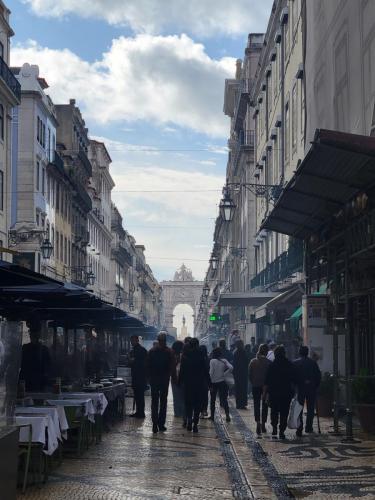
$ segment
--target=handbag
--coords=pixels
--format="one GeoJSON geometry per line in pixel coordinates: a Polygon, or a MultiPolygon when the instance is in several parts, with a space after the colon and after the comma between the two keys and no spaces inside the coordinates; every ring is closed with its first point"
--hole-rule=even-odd
{"type": "Polygon", "coordinates": [[[291,429],[298,429],[300,423],[300,419],[301,411],[303,410],[303,406],[298,401],[297,397],[294,397],[291,403],[289,413],[287,424],[288,428],[291,429]]]}

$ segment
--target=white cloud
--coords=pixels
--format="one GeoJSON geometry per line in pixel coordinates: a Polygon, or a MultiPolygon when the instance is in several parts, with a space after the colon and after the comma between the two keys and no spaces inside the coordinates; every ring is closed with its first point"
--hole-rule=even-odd
{"type": "Polygon", "coordinates": [[[272,4],[272,0],[238,0],[231,2],[223,0],[101,0],[22,0],[30,6],[35,14],[45,17],[60,17],[72,13],[85,18],[100,18],[113,25],[126,25],[136,32],[156,33],[177,32],[187,32],[202,36],[217,36],[218,34],[233,35],[245,34],[252,31],[261,32],[265,28],[272,4]]]}
{"type": "Polygon", "coordinates": [[[211,160],[199,160],[198,163],[202,165],[212,166],[216,166],[218,164],[215,161],[211,160]]]}
{"type": "Polygon", "coordinates": [[[91,63],[83,60],[77,55],[69,50],[56,50],[41,46],[33,41],[14,47],[11,53],[12,65],[21,65],[25,62],[39,65],[41,74],[48,80],[51,96],[56,103],[67,102],[69,98],[76,98],[86,118],[104,124],[115,121],[133,122],[139,120],[144,120],[169,126],[173,124],[218,137],[225,137],[228,132],[228,121],[222,113],[224,79],[233,76],[235,65],[234,59],[226,57],[216,60],[208,56],[203,45],[195,42],[186,35],[176,36],[154,36],[142,34],[131,38],[121,37],[113,41],[110,50],[102,55],[101,60],[91,63]]]}

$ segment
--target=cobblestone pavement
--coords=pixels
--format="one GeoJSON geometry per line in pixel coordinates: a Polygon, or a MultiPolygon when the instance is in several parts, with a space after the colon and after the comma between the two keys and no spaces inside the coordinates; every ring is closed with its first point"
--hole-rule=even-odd
{"type": "Polygon", "coordinates": [[[254,428],[252,410],[236,410],[231,402],[232,423],[226,424],[219,417],[214,424],[206,419],[201,422],[199,435],[193,435],[182,428],[180,419],[173,418],[171,405],[168,412],[167,431],[153,436],[149,417],[144,421],[126,418],[103,437],[103,442],[90,448],[80,459],[68,458],[63,461],[62,465],[53,471],[46,485],[41,488],[29,487],[25,495],[19,495],[19,500],[84,500],[167,499],[216,500],[232,498],[248,499],[305,498],[328,500],[356,498],[375,499],[375,441],[371,441],[362,436],[361,443],[345,443],[328,433],[330,422],[326,419],[321,419],[322,433],[297,439],[293,431],[287,431],[287,440],[281,441],[272,439],[269,433],[258,439],[252,431],[254,428]]]}
{"type": "Polygon", "coordinates": [[[199,435],[195,435],[182,428],[182,421],[173,417],[173,410],[169,407],[166,433],[152,434],[150,418],[140,421],[136,419],[126,418],[105,435],[101,444],[92,446],[81,458],[66,458],[61,465],[52,472],[47,483],[40,488],[29,487],[25,495],[19,495],[19,499],[30,500],[77,500],[174,499],[182,498],[195,499],[224,499],[233,498],[231,481],[225,465],[220,442],[217,438],[214,424],[207,420],[201,422],[199,435]]]}
{"type": "Polygon", "coordinates": [[[273,485],[273,493],[279,498],[286,498],[288,490],[296,498],[308,497],[312,499],[329,500],[357,498],[370,499],[375,499],[375,440],[370,440],[369,436],[356,433],[361,442],[349,443],[341,442],[344,436],[336,437],[329,433],[331,424],[330,419],[321,419],[322,434],[305,435],[301,438],[297,438],[294,431],[287,430],[286,435],[287,439],[283,441],[272,439],[270,435],[271,428],[268,426],[269,433],[258,440],[251,431],[255,429],[252,410],[236,410],[232,404],[231,409],[233,421],[229,428],[229,434],[241,461],[244,465],[249,452],[253,459],[249,466],[247,473],[248,478],[253,487],[256,483],[260,468],[267,481],[273,485]]]}

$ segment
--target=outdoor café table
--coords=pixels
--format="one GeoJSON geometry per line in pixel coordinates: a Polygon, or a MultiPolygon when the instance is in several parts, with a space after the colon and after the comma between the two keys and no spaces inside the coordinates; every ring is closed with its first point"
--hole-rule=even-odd
{"type": "Polygon", "coordinates": [[[61,393],[62,399],[81,399],[86,400],[89,398],[92,400],[96,415],[97,414],[103,415],[108,403],[107,399],[103,392],[91,392],[89,393],[61,393]]]}
{"type": "Polygon", "coordinates": [[[95,410],[93,404],[92,399],[87,396],[85,399],[72,398],[70,399],[54,399],[46,400],[47,403],[52,406],[75,406],[83,408],[84,412],[83,416],[87,417],[90,422],[95,422],[95,410]]]}
{"type": "Polygon", "coordinates": [[[57,438],[61,441],[63,436],[66,440],[67,435],[66,432],[68,428],[68,425],[64,409],[63,407],[41,406],[31,406],[29,407],[16,407],[15,411],[16,415],[29,414],[33,414],[50,415],[54,423],[57,438]]]}
{"type": "MultiPolygon", "coordinates": [[[[43,452],[47,455],[52,455],[58,447],[58,438],[56,434],[55,424],[51,416],[46,414],[25,414],[21,415],[16,415],[15,419],[16,425],[22,426],[31,424],[32,428],[32,443],[39,443],[43,445],[43,452]],[[46,441],[46,434],[47,436],[47,444],[46,441]]],[[[19,442],[28,442],[28,430],[23,426],[20,430],[19,442]]]]}

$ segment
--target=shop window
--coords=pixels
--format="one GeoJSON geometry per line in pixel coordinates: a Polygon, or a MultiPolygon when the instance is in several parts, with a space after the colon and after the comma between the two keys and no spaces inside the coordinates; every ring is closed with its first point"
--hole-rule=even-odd
{"type": "Polygon", "coordinates": [[[40,163],[38,160],[36,163],[36,178],[35,185],[36,191],[39,191],[40,183],[40,163]]]}

